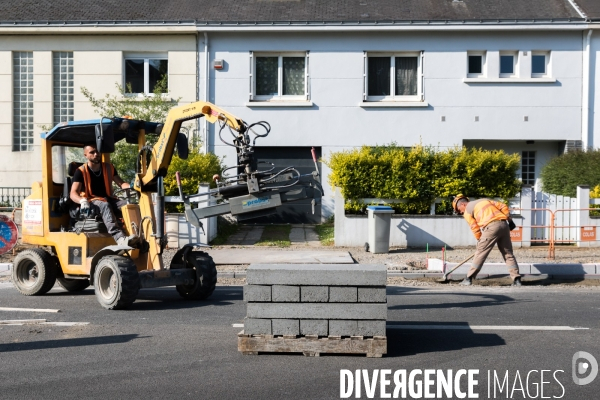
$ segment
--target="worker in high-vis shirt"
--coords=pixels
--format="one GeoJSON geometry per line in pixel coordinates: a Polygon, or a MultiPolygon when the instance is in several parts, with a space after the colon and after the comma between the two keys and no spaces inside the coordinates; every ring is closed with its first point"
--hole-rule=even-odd
{"type": "Polygon", "coordinates": [[[463,216],[468,223],[477,241],[476,252],[466,278],[460,283],[465,286],[472,285],[472,280],[476,277],[493,247],[497,245],[507,265],[514,286],[521,286],[521,277],[516,259],[514,255],[510,236],[510,232],[515,226],[510,216],[508,207],[501,202],[485,198],[471,201],[465,195],[457,195],[452,204],[455,211],[463,216]]]}

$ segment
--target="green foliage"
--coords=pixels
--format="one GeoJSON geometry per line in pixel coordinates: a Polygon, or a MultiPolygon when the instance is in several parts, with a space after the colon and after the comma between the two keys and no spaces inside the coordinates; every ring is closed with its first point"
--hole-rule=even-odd
{"type": "MultiPolygon", "coordinates": [[[[192,152],[186,160],[181,159],[176,155],[173,156],[171,164],[168,170],[167,175],[164,179],[165,194],[169,196],[179,196],[175,175],[176,170],[180,172],[183,194],[194,194],[198,192],[198,187],[200,183],[209,183],[212,188],[216,186],[212,179],[213,175],[221,173],[223,166],[219,157],[212,153],[202,154],[203,153],[192,152]]],[[[184,209],[183,204],[167,204],[167,212],[183,212],[184,209]]]]}
{"type": "Polygon", "coordinates": [[[569,152],[551,159],[542,169],[540,174],[542,181],[542,186],[544,191],[549,193],[572,197],[576,197],[576,189],[578,185],[588,185],[592,187],[600,185],[600,150],[591,150],[587,151],[577,151],[569,152]]]}
{"type": "MultiPolygon", "coordinates": [[[[332,154],[326,162],[332,171],[329,178],[332,185],[340,187],[343,195],[349,201],[346,205],[346,209],[351,212],[364,212],[366,205],[356,201],[363,198],[404,199],[407,203],[398,203],[390,205],[399,213],[416,214],[425,214],[429,213],[431,203],[437,198],[446,198],[460,193],[476,197],[500,197],[506,199],[514,197],[520,188],[520,183],[516,178],[516,173],[519,167],[519,156],[507,154],[500,150],[488,151],[480,149],[454,148],[442,151],[436,151],[432,148],[418,145],[408,149],[394,145],[389,146],[367,147],[332,154]]],[[[445,200],[436,208],[438,213],[451,213],[451,201],[445,200]]]]}
{"type": "Polygon", "coordinates": [[[156,122],[164,122],[170,109],[178,103],[180,99],[171,99],[165,96],[168,92],[167,78],[166,74],[156,85],[152,94],[133,94],[131,85],[124,87],[115,82],[119,95],[111,95],[107,93],[103,98],[96,98],[86,87],[81,87],[81,92],[91,104],[94,108],[97,114],[104,117],[119,117],[128,116],[134,119],[156,122]]]}

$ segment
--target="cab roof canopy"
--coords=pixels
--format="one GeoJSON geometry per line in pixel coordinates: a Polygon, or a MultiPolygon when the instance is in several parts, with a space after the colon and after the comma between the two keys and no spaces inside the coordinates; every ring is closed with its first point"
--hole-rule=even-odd
{"type": "Polygon", "coordinates": [[[123,118],[103,118],[101,119],[63,122],[55,126],[51,131],[40,134],[42,139],[69,144],[76,146],[81,146],[96,143],[96,126],[102,122],[102,126],[103,130],[112,129],[114,136],[114,143],[124,139],[129,143],[137,144],[137,139],[141,128],[146,130],[146,134],[153,134],[160,135],[164,124],[123,118]]]}

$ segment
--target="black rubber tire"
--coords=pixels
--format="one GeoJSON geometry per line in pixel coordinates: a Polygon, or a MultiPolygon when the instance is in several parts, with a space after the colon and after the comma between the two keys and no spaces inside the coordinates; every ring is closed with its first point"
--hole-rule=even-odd
{"type": "Polygon", "coordinates": [[[140,278],[134,262],[130,258],[113,255],[109,255],[101,258],[96,267],[94,273],[94,283],[96,298],[103,307],[110,310],[124,309],[128,307],[136,300],[140,287],[140,278]]]}
{"type": "Polygon", "coordinates": [[[72,279],[61,277],[57,277],[57,282],[61,287],[70,292],[79,292],[84,290],[91,285],[89,279],[72,279]]]}
{"type": "Polygon", "coordinates": [[[47,293],[55,284],[57,276],[57,269],[56,264],[51,255],[45,250],[37,248],[32,248],[21,251],[15,258],[13,262],[12,275],[12,281],[16,288],[21,294],[29,296],[40,295],[47,293]]]}
{"type": "MultiPolygon", "coordinates": [[[[214,292],[217,281],[217,273],[216,266],[212,258],[207,253],[199,251],[189,251],[185,261],[186,268],[193,268],[196,272],[196,281],[191,285],[176,285],[176,289],[180,296],[187,300],[203,300],[208,298],[214,292]]],[[[182,254],[181,250],[173,257],[173,262],[182,265],[182,254]]]]}

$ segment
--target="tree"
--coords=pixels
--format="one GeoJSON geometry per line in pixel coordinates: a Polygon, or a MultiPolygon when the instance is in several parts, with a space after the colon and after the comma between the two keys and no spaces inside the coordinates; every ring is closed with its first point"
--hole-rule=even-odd
{"type": "Polygon", "coordinates": [[[542,169],[540,175],[542,182],[542,187],[545,192],[563,196],[576,197],[577,185],[588,185],[592,188],[600,184],[600,150],[590,150],[588,151],[574,151],[552,158],[542,169]]]}
{"type": "MultiPolygon", "coordinates": [[[[96,97],[85,87],[80,88],[82,93],[94,108],[96,113],[102,117],[121,117],[126,116],[136,119],[155,122],[164,122],[170,109],[176,105],[181,98],[173,99],[164,97],[168,93],[167,82],[166,74],[155,86],[152,94],[132,94],[131,84],[124,87],[115,82],[119,95],[106,94],[103,98],[96,97]]],[[[134,180],[136,160],[138,153],[137,145],[119,141],[115,147],[115,151],[111,156],[111,161],[117,170],[122,179],[128,182],[134,180]]],[[[146,138],[149,145],[153,145],[158,140],[156,136],[148,135],[146,138]]]]}

